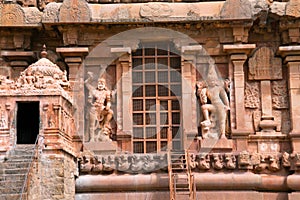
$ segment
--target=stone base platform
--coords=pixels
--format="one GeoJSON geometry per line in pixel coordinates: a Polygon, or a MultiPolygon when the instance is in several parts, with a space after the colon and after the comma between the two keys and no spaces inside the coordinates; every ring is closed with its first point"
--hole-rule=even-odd
{"type": "Polygon", "coordinates": [[[86,149],[92,152],[96,155],[99,154],[97,155],[115,154],[117,151],[117,142],[113,141],[105,141],[101,142],[92,142],[84,143],[83,145],[84,149],[86,149]]]}
{"type": "Polygon", "coordinates": [[[232,151],[233,145],[232,140],[222,138],[220,139],[212,139],[206,138],[208,139],[203,139],[199,140],[200,146],[200,152],[214,152],[223,151],[221,152],[228,151],[232,151]]]}

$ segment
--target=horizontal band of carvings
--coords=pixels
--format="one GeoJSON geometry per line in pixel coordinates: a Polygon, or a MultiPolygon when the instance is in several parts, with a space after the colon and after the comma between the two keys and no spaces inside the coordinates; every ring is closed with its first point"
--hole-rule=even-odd
{"type": "MultiPolygon", "coordinates": [[[[91,22],[108,23],[140,22],[144,23],[151,22],[163,22],[196,21],[229,20],[236,19],[249,20],[255,20],[257,13],[267,11],[281,16],[285,14],[291,16],[299,16],[298,12],[287,12],[293,9],[293,5],[283,2],[279,4],[275,2],[268,6],[255,7],[257,2],[247,0],[237,1],[233,0],[229,1],[207,2],[199,2],[191,4],[189,3],[164,3],[160,2],[124,4],[99,4],[89,3],[84,0],[78,0],[74,1],[66,0],[61,3],[52,2],[47,4],[45,3],[43,7],[43,12],[36,7],[22,7],[17,4],[2,4],[4,9],[0,9],[1,15],[0,26],[41,26],[41,23],[87,23],[91,22]],[[14,15],[14,18],[10,18],[9,15],[14,15]]],[[[261,1],[262,5],[267,2],[261,1]]]]}
{"type": "MultiPolygon", "coordinates": [[[[283,153],[251,153],[244,151],[238,154],[230,153],[216,153],[206,154],[202,153],[196,154],[190,153],[189,166],[193,172],[197,172],[202,173],[210,171],[211,172],[219,172],[250,171],[254,173],[265,173],[270,174],[282,171],[300,171],[300,154],[296,153],[290,154],[285,152],[283,153]]],[[[167,172],[168,167],[167,154],[122,154],[120,155],[115,155],[91,156],[85,155],[80,157],[79,162],[81,174],[110,174],[112,173],[129,174],[150,173],[155,172],[167,172]]],[[[182,164],[178,164],[178,168],[182,168],[182,172],[184,170],[184,166],[182,164]]],[[[180,162],[180,156],[177,161],[180,162]]]]}

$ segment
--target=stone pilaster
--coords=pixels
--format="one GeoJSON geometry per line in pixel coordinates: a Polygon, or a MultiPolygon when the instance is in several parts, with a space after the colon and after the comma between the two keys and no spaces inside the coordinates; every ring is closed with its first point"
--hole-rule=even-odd
{"type": "Polygon", "coordinates": [[[291,129],[290,133],[289,133],[292,144],[293,150],[295,152],[300,152],[300,122],[299,124],[300,118],[300,101],[299,103],[300,95],[300,46],[281,46],[283,47],[279,47],[279,53],[285,58],[284,63],[285,61],[287,68],[288,66],[288,81],[289,101],[290,108],[289,108],[291,124],[291,129]]]}
{"type": "Polygon", "coordinates": [[[181,72],[182,76],[182,99],[181,106],[182,116],[183,120],[182,121],[183,147],[184,149],[188,149],[191,145],[195,138],[198,134],[197,125],[197,107],[196,103],[197,101],[195,93],[196,87],[196,65],[197,55],[202,52],[202,45],[196,45],[194,46],[182,46],[182,50],[181,48],[183,59],[182,68],[181,72]]]}
{"type": "Polygon", "coordinates": [[[116,76],[117,84],[117,115],[116,113],[117,121],[117,126],[118,128],[117,133],[117,137],[118,143],[122,150],[123,151],[131,151],[131,147],[132,125],[132,115],[131,117],[132,110],[131,105],[132,105],[131,101],[132,91],[131,62],[131,47],[124,47],[122,48],[111,48],[111,53],[112,53],[118,56],[116,69],[117,78],[116,76]]]}
{"type": "Polygon", "coordinates": [[[256,46],[255,44],[239,44],[237,45],[224,45],[223,49],[230,55],[229,71],[233,71],[233,88],[232,92],[235,94],[230,97],[232,97],[230,105],[231,113],[234,113],[234,115],[231,114],[231,120],[232,138],[236,140],[236,145],[237,151],[241,151],[247,149],[247,137],[250,133],[250,131],[247,127],[245,123],[245,114],[246,114],[245,110],[244,99],[245,83],[245,79],[244,64],[247,59],[248,55],[256,46]]]}
{"type": "Polygon", "coordinates": [[[71,87],[74,86],[75,82],[76,82],[76,78],[83,77],[83,74],[78,75],[80,74],[78,73],[83,73],[81,66],[83,61],[85,57],[88,53],[89,52],[88,48],[84,47],[66,47],[64,48],[56,48],[56,52],[61,54],[64,57],[65,61],[69,68],[69,81],[71,85],[71,87]]]}
{"type": "Polygon", "coordinates": [[[34,60],[35,56],[35,55],[33,51],[3,51],[5,50],[1,51],[1,56],[5,61],[9,62],[10,66],[11,67],[9,71],[11,80],[12,79],[14,79],[20,76],[20,72],[25,70],[26,67],[34,60]]]}

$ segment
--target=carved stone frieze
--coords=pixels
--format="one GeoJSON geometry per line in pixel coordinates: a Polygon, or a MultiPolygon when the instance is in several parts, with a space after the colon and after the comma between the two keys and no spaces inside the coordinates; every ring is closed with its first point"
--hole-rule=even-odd
{"type": "Polygon", "coordinates": [[[90,10],[88,4],[85,0],[64,0],[59,10],[59,21],[62,22],[90,22],[91,15],[90,10]]]}
{"type": "Polygon", "coordinates": [[[282,79],[282,65],[281,58],[276,58],[274,57],[274,53],[270,48],[266,47],[261,47],[254,53],[253,57],[249,59],[249,71],[248,76],[249,80],[271,80],[282,79]]]}
{"type": "Polygon", "coordinates": [[[149,154],[145,155],[133,154],[120,154],[122,155],[117,155],[95,156],[83,156],[79,159],[80,167],[80,173],[112,173],[117,171],[123,173],[134,173],[132,174],[141,173],[150,173],[160,171],[167,171],[167,158],[166,154],[149,154]]]}
{"type": "Polygon", "coordinates": [[[140,13],[141,17],[148,17],[146,18],[153,17],[167,17],[171,15],[172,14],[172,10],[170,6],[168,4],[160,3],[152,3],[150,4],[143,4],[140,9],[140,13]]]}
{"type": "Polygon", "coordinates": [[[259,108],[260,106],[260,97],[259,86],[258,82],[246,82],[245,93],[245,107],[248,108],[259,108]]]}
{"type": "Polygon", "coordinates": [[[288,108],[288,98],[287,85],[285,80],[280,80],[282,81],[273,81],[271,85],[272,87],[272,98],[273,108],[280,109],[284,109],[288,108]]]}
{"type": "MultiPolygon", "coordinates": [[[[197,154],[190,154],[192,159],[189,160],[189,167],[194,171],[200,172],[204,170],[216,171],[239,170],[243,170],[241,171],[249,170],[255,173],[273,173],[282,170],[300,170],[300,153],[294,153],[290,154],[286,152],[282,153],[274,153],[270,152],[266,153],[251,153],[247,151],[242,151],[237,155],[233,153],[228,153],[224,154],[220,153],[213,153],[207,154],[203,153],[197,154]]],[[[135,174],[140,173],[167,172],[167,154],[122,154],[118,155],[114,155],[96,156],[84,155],[79,158],[80,172],[85,174],[88,173],[128,173],[135,174]]],[[[181,170],[185,170],[183,166],[181,170]]]]}
{"type": "Polygon", "coordinates": [[[1,25],[7,26],[24,25],[25,23],[25,15],[23,10],[20,5],[16,4],[0,4],[0,19],[1,25]]]}

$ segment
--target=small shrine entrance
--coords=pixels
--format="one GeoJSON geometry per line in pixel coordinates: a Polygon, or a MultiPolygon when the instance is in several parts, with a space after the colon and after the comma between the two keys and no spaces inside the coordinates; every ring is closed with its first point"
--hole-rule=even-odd
{"type": "Polygon", "coordinates": [[[37,136],[39,133],[39,106],[39,102],[18,102],[17,105],[17,144],[34,144],[37,136]]]}

